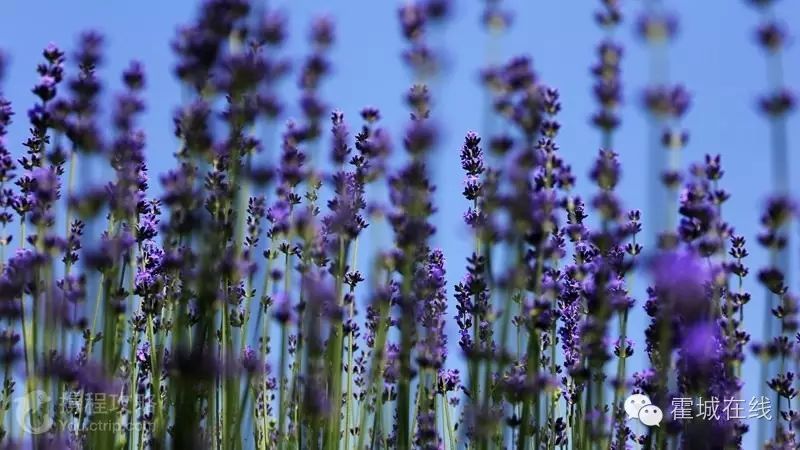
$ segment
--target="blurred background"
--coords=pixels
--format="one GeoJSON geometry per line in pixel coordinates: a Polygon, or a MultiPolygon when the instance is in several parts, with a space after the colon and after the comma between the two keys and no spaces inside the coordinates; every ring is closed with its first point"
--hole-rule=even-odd
{"type": "MultiPolygon", "coordinates": [[[[596,47],[605,34],[592,20],[599,2],[570,0],[552,1],[509,0],[503,3],[515,15],[510,29],[492,42],[481,24],[483,1],[465,0],[453,2],[453,16],[428,38],[433,46],[444,51],[446,65],[430,84],[434,99],[433,114],[443,129],[432,165],[438,211],[434,218],[438,231],[431,243],[445,250],[449,291],[465,273],[465,259],[472,250],[472,241],[461,217],[468,205],[461,195],[463,175],[459,163],[459,151],[466,131],[486,132],[486,94],[479,87],[479,71],[488,61],[501,62],[514,55],[530,55],[543,82],[560,90],[562,111],[558,118],[562,126],[557,141],[562,155],[578,177],[577,192],[585,196],[594,189],[586,174],[600,146],[600,135],[589,122],[596,109],[589,67],[594,63],[596,47]]],[[[753,294],[745,324],[754,340],[761,340],[764,296],[754,274],[767,263],[766,253],[756,243],[761,207],[770,190],[769,125],[757,108],[757,97],[768,90],[765,56],[754,40],[760,14],[744,1],[669,0],[662,3],[679,18],[679,31],[668,52],[668,81],[683,83],[692,95],[692,105],[683,123],[691,137],[680,164],[701,161],[705,154],[720,154],[725,172],[721,185],[733,194],[722,214],[748,241],[750,276],[745,288],[753,294]]],[[[147,133],[147,154],[153,196],[160,190],[156,175],[171,167],[177,143],[173,134],[172,112],[181,100],[181,91],[172,73],[175,60],[169,47],[178,26],[193,18],[198,2],[186,0],[155,1],[7,0],[0,7],[0,46],[11,58],[3,88],[17,114],[7,141],[15,155],[21,155],[27,134],[25,111],[35,101],[32,93],[42,49],[51,41],[70,52],[80,31],[94,28],[107,36],[106,62],[99,72],[110,93],[120,88],[120,73],[132,58],[142,61],[148,74],[145,95],[148,110],[142,124],[147,133]]],[[[295,69],[309,50],[306,39],[310,22],[318,14],[328,14],[336,20],[336,43],[332,51],[333,75],[323,83],[322,97],[330,107],[343,110],[353,135],[360,121],[358,113],[363,106],[377,106],[396,141],[408,119],[402,96],[414,80],[400,58],[404,45],[397,19],[398,3],[385,0],[269,1],[269,7],[284,9],[290,19],[290,36],[284,54],[293,58],[295,69]]],[[[615,37],[624,47],[622,74],[624,103],[613,149],[621,156],[623,179],[617,190],[627,208],[641,208],[646,226],[654,205],[648,205],[647,186],[658,182],[648,170],[647,117],[641,105],[641,95],[648,82],[648,46],[637,37],[635,25],[645,6],[643,1],[622,1],[624,19],[615,37]]],[[[790,34],[800,34],[800,1],[777,2],[777,17],[790,28],[783,69],[787,86],[800,88],[800,48],[790,34]]],[[[641,309],[646,279],[634,281],[637,303],[630,327],[636,345],[632,371],[647,363],[642,344],[645,315],[641,309]]],[[[790,173],[800,168],[800,119],[797,115],[789,117],[790,173]]],[[[370,251],[391,246],[390,233],[369,231],[359,243],[366,266],[370,251]]],[[[280,96],[289,105],[284,118],[298,117],[296,75],[284,84],[280,96]]],[[[744,373],[744,399],[759,393],[758,366],[750,359],[744,373]]],[[[795,231],[792,252],[793,266],[798,267],[798,235],[795,231]]],[[[276,147],[268,144],[264,160],[274,160],[276,147]]],[[[458,348],[452,324],[450,346],[458,348]]],[[[799,288],[800,277],[794,275],[791,288],[799,288]]],[[[800,189],[796,180],[790,180],[794,194],[800,189]]],[[[753,430],[746,439],[756,438],[753,430]]]]}

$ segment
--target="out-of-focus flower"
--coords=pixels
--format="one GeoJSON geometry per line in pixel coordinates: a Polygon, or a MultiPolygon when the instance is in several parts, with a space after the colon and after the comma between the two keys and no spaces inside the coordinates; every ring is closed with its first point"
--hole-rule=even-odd
{"type": "Polygon", "coordinates": [[[689,321],[696,320],[702,317],[710,311],[711,304],[708,295],[708,289],[714,274],[708,263],[689,250],[676,250],[659,254],[652,262],[651,271],[653,275],[656,291],[660,301],[664,302],[676,312],[689,321]]]}

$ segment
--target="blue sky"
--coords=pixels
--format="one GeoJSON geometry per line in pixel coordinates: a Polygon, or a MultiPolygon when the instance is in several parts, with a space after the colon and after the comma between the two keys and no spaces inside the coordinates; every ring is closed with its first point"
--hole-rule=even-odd
{"type": "MultiPolygon", "coordinates": [[[[682,82],[694,96],[685,124],[692,136],[682,161],[700,161],[705,153],[721,154],[726,174],[722,185],[733,193],[723,215],[748,239],[751,268],[765,265],[765,255],[755,243],[761,204],[770,191],[768,126],[755,109],[755,98],[766,86],[765,61],[753,38],[759,15],[743,1],[672,0],[663,2],[680,16],[680,32],[669,53],[669,79],[682,82]]],[[[170,114],[180,101],[180,92],[171,72],[174,61],[169,46],[177,25],[192,20],[197,3],[185,0],[156,1],[5,0],[0,17],[0,47],[11,56],[11,66],[2,87],[18,114],[7,141],[12,151],[19,152],[27,131],[24,112],[33,101],[30,89],[37,79],[34,70],[40,59],[40,51],[49,41],[71,50],[78,32],[94,27],[108,36],[107,63],[100,73],[116,88],[120,72],[130,59],[142,60],[147,71],[147,114],[143,124],[148,133],[147,157],[155,174],[171,166],[171,155],[175,148],[170,114]]],[[[398,137],[407,114],[401,98],[412,79],[399,60],[402,42],[395,15],[398,3],[385,0],[275,1],[291,15],[291,38],[286,52],[298,57],[306,53],[305,37],[309,19],[317,12],[329,12],[337,21],[337,44],[333,50],[334,78],[325,83],[324,96],[331,105],[343,110],[355,130],[359,108],[370,104],[381,108],[384,119],[398,137]]],[[[588,66],[593,63],[595,46],[603,36],[591,18],[596,3],[577,0],[543,1],[518,0],[505,2],[516,14],[513,27],[497,44],[502,58],[527,53],[544,81],[560,90],[562,103],[560,145],[562,154],[579,177],[578,192],[586,194],[592,191],[585,174],[599,146],[599,135],[587,120],[595,109],[588,66]]],[[[461,198],[462,178],[457,155],[465,132],[483,128],[484,95],[477,88],[477,71],[486,59],[486,36],[479,26],[480,1],[457,1],[454,19],[436,37],[448,51],[449,69],[434,86],[434,114],[441,119],[445,136],[435,156],[436,201],[440,209],[435,219],[439,232],[433,242],[446,250],[450,289],[464,273],[464,261],[472,247],[460,217],[468,204],[461,198]]],[[[632,22],[641,10],[643,1],[624,2],[625,21],[617,36],[625,46],[622,77],[624,85],[623,123],[614,144],[623,164],[623,180],[619,189],[626,206],[648,212],[646,186],[654,182],[647,173],[647,124],[638,104],[639,95],[647,80],[647,48],[635,38],[632,22]]],[[[796,88],[800,87],[800,46],[790,45],[784,63],[785,80],[796,88]]],[[[747,284],[754,296],[747,325],[754,337],[760,336],[763,296],[752,280],[747,284]]],[[[800,2],[778,2],[778,17],[800,35],[800,2]]],[[[800,125],[796,114],[789,123],[791,149],[800,147],[800,125]]],[[[748,367],[746,397],[751,396],[756,370],[748,367]]],[[[792,170],[800,170],[798,151],[790,151],[792,170]]],[[[640,313],[633,318],[633,329],[644,329],[640,313]]],[[[294,87],[286,87],[287,96],[294,94],[294,87]]],[[[361,248],[373,245],[368,237],[361,248]]],[[[633,339],[642,342],[640,330],[633,339]]],[[[644,357],[637,347],[637,361],[644,357]]],[[[645,284],[637,279],[638,291],[645,284]]]]}

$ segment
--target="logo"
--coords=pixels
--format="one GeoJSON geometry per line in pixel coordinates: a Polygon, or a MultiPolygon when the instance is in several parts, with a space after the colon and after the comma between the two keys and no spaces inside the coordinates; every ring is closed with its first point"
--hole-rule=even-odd
{"type": "Polygon", "coordinates": [[[653,405],[648,396],[641,394],[635,394],[628,397],[624,402],[624,408],[628,418],[636,418],[643,424],[648,427],[659,426],[663,418],[663,411],[657,406],[653,405]]]}
{"type": "Polygon", "coordinates": [[[658,407],[653,405],[648,405],[640,409],[638,419],[639,417],[640,422],[649,427],[656,426],[658,427],[663,419],[663,414],[662,410],[658,407]]]}
{"type": "Polygon", "coordinates": [[[54,424],[53,420],[49,415],[45,414],[40,415],[38,412],[44,405],[48,404],[51,400],[50,396],[42,390],[36,390],[20,396],[14,399],[15,407],[15,417],[18,424],[24,432],[35,435],[44,433],[50,430],[54,424]]]}

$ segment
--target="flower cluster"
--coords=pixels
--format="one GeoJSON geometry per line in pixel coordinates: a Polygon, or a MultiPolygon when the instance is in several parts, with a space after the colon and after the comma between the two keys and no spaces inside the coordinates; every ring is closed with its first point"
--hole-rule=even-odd
{"type": "MultiPolygon", "coordinates": [[[[767,449],[796,448],[800,305],[790,276],[791,226],[799,207],[781,182],[764,207],[756,240],[770,256],[769,264],[751,272],[766,292],[764,302],[751,301],[748,241],[722,214],[731,195],[725,188],[721,156],[709,155],[684,170],[677,164],[659,166],[653,184],[664,183],[675,201],[654,205],[672,218],[648,228],[639,209],[627,207],[618,189],[624,169],[614,140],[622,122],[623,49],[613,36],[624,20],[619,0],[601,0],[593,18],[606,31],[591,69],[596,107],[589,119],[600,133],[600,149],[593,149],[585,189],[560,151],[562,96],[539,76],[529,55],[492,63],[480,73],[487,100],[487,130],[464,132],[458,160],[444,146],[435,80],[446,60],[435,39],[451,15],[454,1],[408,0],[396,13],[405,48],[401,56],[416,80],[403,97],[410,114],[395,142],[378,109],[367,105],[356,119],[322,100],[323,82],[332,73],[336,28],[332,16],[316,16],[307,35],[308,54],[299,61],[282,54],[290,30],[285,12],[241,0],[203,0],[193,23],[179,28],[171,47],[177,56],[174,74],[186,94],[171,122],[179,145],[170,170],[150,178],[147,130],[142,126],[149,75],[141,62],[131,61],[122,72],[120,91],[109,92],[97,73],[104,62],[104,37],[95,31],[82,34],[73,53],[50,43],[41,53],[33,105],[24,115],[30,133],[19,152],[6,138],[16,114],[0,90],[0,358],[4,365],[0,402],[0,448],[98,449],[473,448],[562,449],[694,448],[714,435],[713,448],[743,449],[751,426],[739,416],[683,417],[680,398],[742,399],[747,358],[761,361],[762,398],[775,401],[775,428],[757,430],[767,449]],[[455,261],[437,243],[436,210],[432,160],[463,170],[463,226],[470,248],[465,261],[455,261]],[[665,414],[661,428],[643,428],[626,419],[624,397],[629,393],[644,395],[665,414]],[[767,335],[756,340],[745,330],[745,308],[762,307],[767,335]],[[291,75],[298,85],[297,99],[286,98],[281,82],[291,75]],[[466,264],[464,277],[449,286],[455,265],[466,264]],[[635,372],[631,358],[641,356],[647,366],[635,372]],[[288,119],[286,105],[295,105],[300,118],[288,119]],[[631,319],[639,309],[647,316],[644,325],[631,319]],[[643,276],[650,285],[639,288],[633,282],[643,276]],[[281,131],[273,141],[263,130],[281,131]],[[643,246],[642,235],[659,237],[643,246]],[[110,98],[108,115],[100,108],[110,98]]],[[[656,72],[643,97],[658,152],[675,155],[688,141],[681,122],[692,102],[687,90],[656,72]]],[[[759,104],[773,126],[778,165],[786,150],[785,121],[795,101],[785,86],[773,86],[759,104]]],[[[655,54],[676,34],[677,20],[655,4],[636,26],[655,54]]],[[[749,1],[766,15],[757,40],[770,56],[780,55],[787,39],[783,27],[769,18],[774,1],[749,1]]],[[[512,17],[499,0],[485,1],[482,22],[494,36],[511,25],[512,17]]],[[[0,82],[6,60],[0,53],[0,82]]]]}

